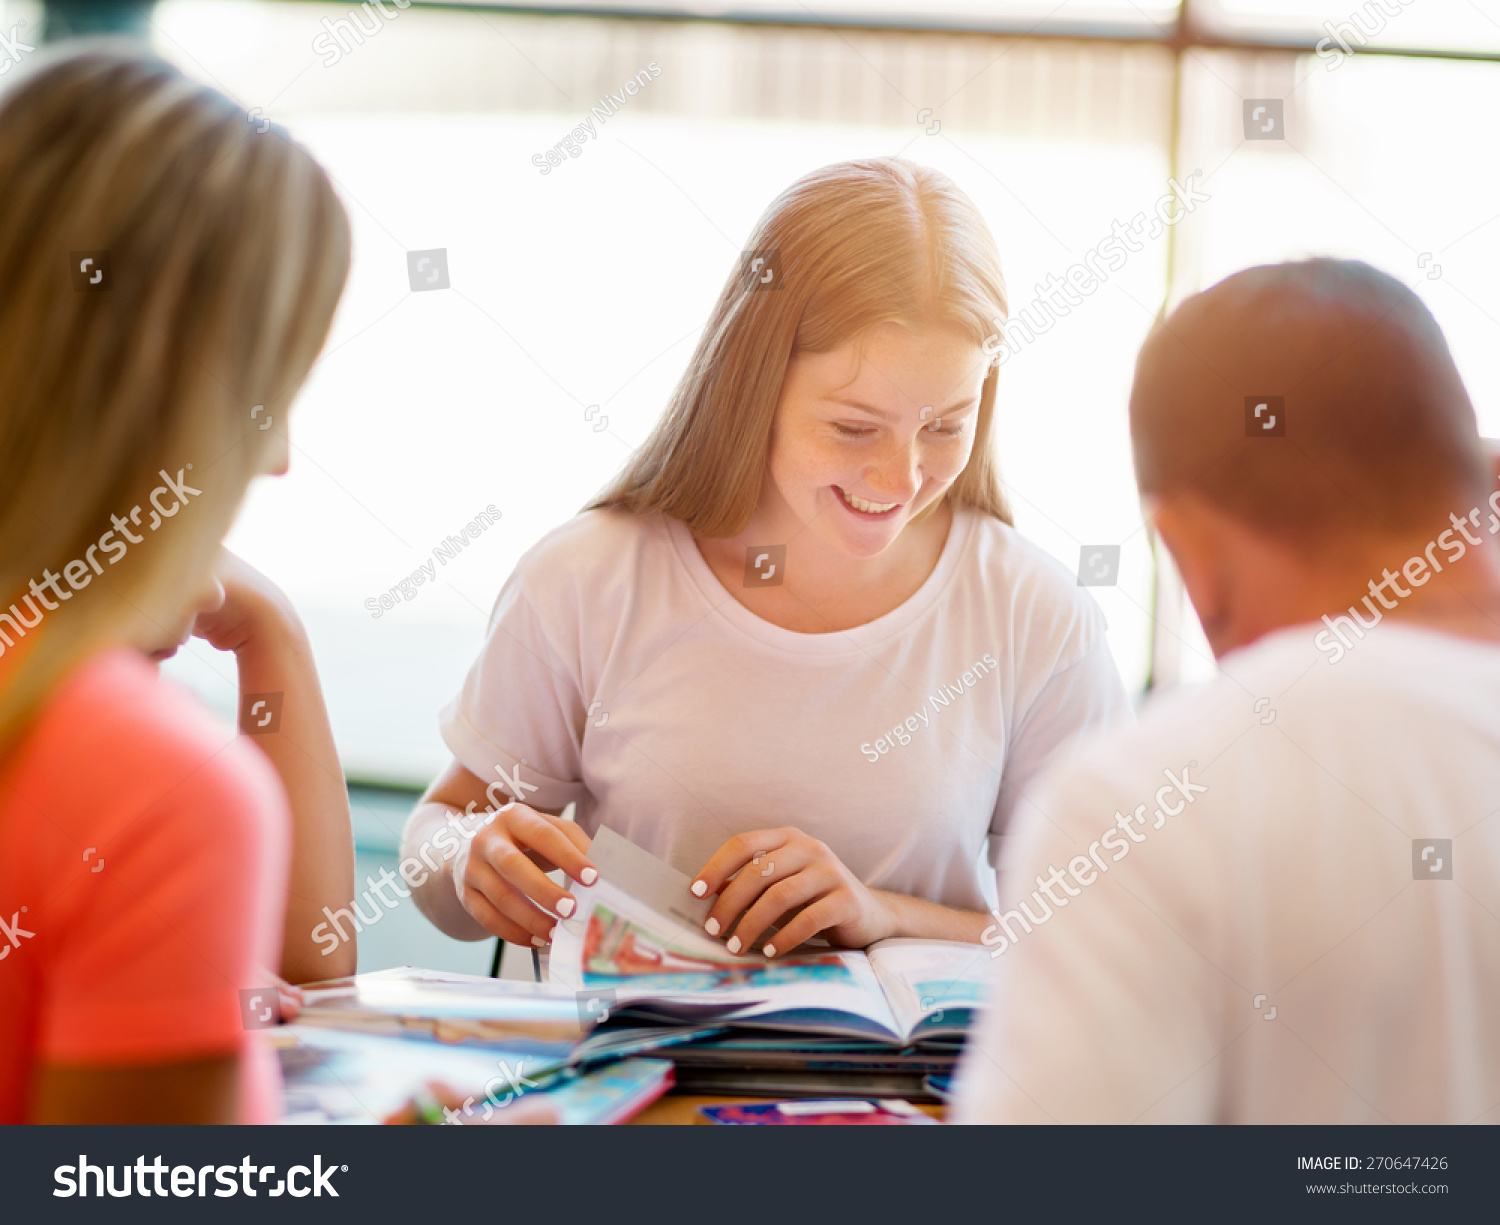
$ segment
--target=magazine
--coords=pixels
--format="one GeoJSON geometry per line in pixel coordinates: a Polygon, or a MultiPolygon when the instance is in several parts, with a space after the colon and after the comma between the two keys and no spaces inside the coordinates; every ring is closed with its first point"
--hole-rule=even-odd
{"type": "Polygon", "coordinates": [[[564,1065],[567,1055],[540,1055],[534,1050],[449,1044],[419,1037],[392,1037],[307,1025],[297,1022],[266,1032],[270,1044],[277,1050],[284,1086],[283,1123],[378,1123],[402,1107],[429,1082],[441,1082],[460,1094],[473,1095],[475,1112],[488,1105],[488,1113],[473,1113],[473,1121],[489,1121],[495,1111],[564,1065]]]}
{"type": "Polygon", "coordinates": [[[700,1106],[699,1111],[710,1123],[724,1125],[936,1125],[938,1120],[927,1115],[912,1103],[898,1099],[808,1100],[700,1106]]]}
{"type": "Polygon", "coordinates": [[[575,992],[581,1005],[597,996],[610,1014],[669,1022],[695,1021],[874,1039],[904,1046],[926,1038],[963,1036],[989,992],[990,959],[979,944],[898,938],[879,942],[860,952],[817,945],[770,961],[760,954],[734,955],[702,930],[713,900],[693,897],[688,877],[604,826],[594,837],[589,856],[600,872],[596,885],[575,891],[580,909],[557,926],[550,961],[551,981],[575,992]]]}
{"type": "Polygon", "coordinates": [[[660,1059],[628,1059],[586,1072],[565,1071],[546,1089],[546,1099],[556,1107],[561,1125],[605,1125],[625,1122],[667,1092],[673,1084],[673,1063],[660,1059]]]}
{"type": "Polygon", "coordinates": [[[608,1016],[608,1007],[559,984],[500,979],[404,966],[303,986],[304,1006],[296,1022],[296,1030],[329,1029],[384,1037],[484,1047],[529,1056],[550,1068],[561,1064],[590,1065],[717,1035],[721,1029],[710,1024],[680,1025],[667,1035],[657,1029],[616,1025],[604,1029],[592,1028],[608,1016]]]}
{"type": "Polygon", "coordinates": [[[589,1027],[581,1023],[575,993],[552,985],[401,967],[306,985],[299,1023],[396,1036],[430,1036],[446,1042],[472,1041],[520,1044],[531,1049],[569,1050],[589,1027]]]}
{"type": "Polygon", "coordinates": [[[558,1122],[569,1126],[623,1122],[666,1091],[672,1083],[672,1064],[661,1059],[628,1059],[586,1072],[525,1050],[452,1046],[431,1039],[391,1037],[294,1024],[274,1030],[274,1040],[285,1081],[282,1123],[374,1124],[382,1121],[417,1096],[430,1082],[440,1082],[466,1098],[467,1104],[443,1113],[445,1120],[460,1124],[490,1122],[516,1099],[547,1100],[556,1109],[558,1122]]]}

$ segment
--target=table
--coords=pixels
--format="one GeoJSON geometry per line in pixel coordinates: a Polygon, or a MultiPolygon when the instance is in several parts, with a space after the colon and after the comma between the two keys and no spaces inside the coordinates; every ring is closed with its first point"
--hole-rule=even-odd
{"type": "MultiPolygon", "coordinates": [[[[761,1098],[667,1094],[653,1103],[628,1122],[639,1125],[679,1125],[708,1124],[698,1112],[698,1106],[710,1105],[737,1104],[768,1100],[761,1098]]],[[[942,1121],[945,1107],[935,1104],[918,1104],[918,1108],[942,1121]]]]}

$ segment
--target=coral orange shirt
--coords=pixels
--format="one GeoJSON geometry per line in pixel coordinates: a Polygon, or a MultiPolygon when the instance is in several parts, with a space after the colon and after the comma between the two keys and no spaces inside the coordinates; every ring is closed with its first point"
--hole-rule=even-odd
{"type": "Polygon", "coordinates": [[[65,678],[0,766],[0,1123],[24,1122],[33,1073],[40,1064],[99,1066],[145,1065],[241,1054],[240,1120],[268,1123],[278,1110],[279,1081],[273,1056],[241,1022],[240,990],[268,985],[265,969],[279,963],[289,856],[289,818],[284,790],[265,756],[186,693],[160,681],[153,666],[136,652],[115,648],[89,659],[65,678]]]}

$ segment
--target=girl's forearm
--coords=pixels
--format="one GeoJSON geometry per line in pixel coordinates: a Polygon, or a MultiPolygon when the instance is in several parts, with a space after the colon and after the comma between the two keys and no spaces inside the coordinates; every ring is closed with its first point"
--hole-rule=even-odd
{"type": "MultiPolygon", "coordinates": [[[[292,821],[292,853],[280,975],[293,984],[355,973],[356,947],[353,935],[325,954],[326,944],[315,943],[311,931],[324,921],[323,908],[347,907],[354,893],[354,853],[348,795],[309,641],[296,615],[288,608],[268,608],[255,634],[236,653],[241,694],[280,694],[280,722],[277,734],[257,736],[257,742],[279,773],[290,802],[292,821]]],[[[255,734],[253,723],[241,730],[255,734]]]]}
{"type": "Polygon", "coordinates": [[[872,891],[883,901],[892,916],[892,936],[980,943],[982,933],[991,921],[987,914],[954,909],[913,897],[884,891],[872,891]]]}
{"type": "Polygon", "coordinates": [[[419,910],[443,933],[457,940],[472,941],[486,938],[490,935],[460,904],[453,881],[453,857],[450,818],[460,816],[459,811],[442,802],[424,799],[409,817],[400,843],[403,861],[414,860],[423,865],[422,882],[410,881],[412,896],[419,910]]]}

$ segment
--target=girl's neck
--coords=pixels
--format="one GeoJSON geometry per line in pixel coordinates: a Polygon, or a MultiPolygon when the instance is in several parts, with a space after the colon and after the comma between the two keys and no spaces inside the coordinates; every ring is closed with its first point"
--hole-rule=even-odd
{"type": "Polygon", "coordinates": [[[889,547],[875,557],[855,558],[829,545],[813,524],[781,523],[758,512],[744,531],[732,538],[695,538],[700,553],[726,590],[752,613],[781,628],[804,633],[835,633],[869,623],[901,606],[921,588],[941,558],[953,519],[946,497],[928,516],[906,527],[889,547]],[[770,561],[754,571],[747,551],[786,542],[782,573],[761,584],[752,576],[765,573],[770,561]]]}

